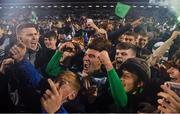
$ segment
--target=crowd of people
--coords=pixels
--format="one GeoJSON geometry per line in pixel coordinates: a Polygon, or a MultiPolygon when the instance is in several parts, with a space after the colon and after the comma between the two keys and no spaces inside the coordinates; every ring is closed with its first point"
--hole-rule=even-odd
{"type": "Polygon", "coordinates": [[[130,21],[121,21],[105,19],[103,20],[94,20],[85,16],[78,18],[69,17],[65,20],[41,20],[36,24],[29,22],[18,22],[14,20],[7,22],[1,20],[0,29],[0,112],[19,112],[58,113],[98,113],[102,112],[137,113],[180,113],[180,25],[174,26],[156,23],[152,17],[147,19],[140,17],[138,19],[130,21]]]}

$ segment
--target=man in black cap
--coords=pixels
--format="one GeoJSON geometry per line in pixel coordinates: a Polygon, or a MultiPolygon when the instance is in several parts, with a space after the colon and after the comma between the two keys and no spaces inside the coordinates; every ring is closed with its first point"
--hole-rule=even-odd
{"type": "Polygon", "coordinates": [[[126,91],[127,93],[131,93],[135,94],[135,92],[137,92],[144,87],[146,83],[150,78],[150,68],[146,62],[145,60],[138,58],[131,58],[124,62],[118,70],[121,75],[120,75],[126,91]]]}
{"type": "Polygon", "coordinates": [[[155,111],[154,110],[154,108],[151,104],[149,100],[145,95],[147,89],[146,88],[148,85],[150,78],[150,68],[146,61],[142,59],[138,58],[131,58],[129,59],[123,63],[122,64],[118,70],[117,70],[123,85],[124,85],[124,88],[128,96],[128,103],[126,107],[122,109],[124,113],[125,112],[145,112],[147,113],[155,111]]]}

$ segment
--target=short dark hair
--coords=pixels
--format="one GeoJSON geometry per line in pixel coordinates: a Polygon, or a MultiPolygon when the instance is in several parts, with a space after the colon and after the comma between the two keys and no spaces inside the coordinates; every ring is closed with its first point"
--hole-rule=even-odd
{"type": "Polygon", "coordinates": [[[134,36],[135,38],[136,40],[138,36],[138,34],[134,32],[133,32],[126,32],[124,35],[134,36]]]}
{"type": "MultiPolygon", "coordinates": [[[[82,49],[81,51],[81,48],[79,44],[75,42],[67,41],[68,42],[72,43],[74,47],[75,51],[74,53],[77,54],[81,53],[82,49]]],[[[71,51],[72,51],[71,48],[69,48],[65,46],[61,51],[63,52],[68,50],[71,51]]]]}
{"type": "Polygon", "coordinates": [[[17,25],[16,30],[16,34],[19,34],[20,31],[25,28],[35,28],[38,32],[38,28],[36,24],[30,23],[24,23],[17,25]]]}
{"type": "Polygon", "coordinates": [[[149,35],[145,32],[141,32],[138,34],[144,37],[148,37],[149,39],[149,35]]]}
{"type": "Polygon", "coordinates": [[[93,40],[89,43],[88,48],[96,50],[100,52],[104,50],[109,51],[111,46],[111,42],[105,39],[101,38],[93,38],[95,39],[91,39],[93,40]]]}
{"type": "Polygon", "coordinates": [[[177,50],[170,61],[169,60],[170,66],[177,68],[180,72],[180,49],[178,50],[177,50]]]}
{"type": "Polygon", "coordinates": [[[79,44],[75,42],[72,42],[75,48],[75,53],[77,54],[81,52],[81,48],[79,44]]]}
{"type": "Polygon", "coordinates": [[[50,31],[46,33],[45,33],[44,37],[48,38],[52,38],[53,37],[55,39],[57,39],[57,36],[55,32],[54,31],[50,31]]]}
{"type": "Polygon", "coordinates": [[[136,54],[137,50],[136,46],[132,44],[125,42],[121,42],[116,45],[116,49],[124,49],[125,50],[132,49],[135,54],[136,54]]]}

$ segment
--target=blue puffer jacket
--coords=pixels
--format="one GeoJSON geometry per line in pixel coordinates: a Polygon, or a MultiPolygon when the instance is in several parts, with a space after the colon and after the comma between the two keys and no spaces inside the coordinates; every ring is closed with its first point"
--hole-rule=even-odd
{"type": "MultiPolygon", "coordinates": [[[[43,78],[42,78],[41,74],[38,73],[34,67],[28,60],[25,59],[20,62],[11,66],[8,70],[6,74],[8,77],[8,90],[12,103],[13,101],[14,107],[14,112],[42,112],[41,104],[40,103],[40,99],[42,95],[49,86],[47,79],[43,78]]],[[[61,107],[62,108],[57,112],[67,113],[65,112],[63,107],[61,107]],[[62,109],[63,108],[63,111],[62,109]]]]}

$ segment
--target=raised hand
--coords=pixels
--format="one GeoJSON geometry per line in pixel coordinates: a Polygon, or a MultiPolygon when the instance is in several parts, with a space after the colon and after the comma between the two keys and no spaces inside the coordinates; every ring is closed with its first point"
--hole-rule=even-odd
{"type": "Polygon", "coordinates": [[[105,39],[108,39],[107,31],[102,28],[101,28],[96,31],[100,34],[105,35],[105,39]]]}
{"type": "Polygon", "coordinates": [[[176,39],[179,34],[180,36],[180,31],[174,31],[171,36],[171,37],[174,41],[176,39]]]}
{"type": "Polygon", "coordinates": [[[24,58],[26,51],[26,46],[22,43],[20,42],[16,44],[10,49],[10,54],[11,54],[13,59],[18,62],[22,60],[24,58]]]}
{"type": "Polygon", "coordinates": [[[87,19],[87,23],[88,27],[91,27],[95,29],[96,31],[98,28],[95,24],[92,19],[87,19]]]}
{"type": "Polygon", "coordinates": [[[110,59],[107,51],[101,51],[99,55],[98,56],[99,59],[102,64],[105,65],[107,71],[111,70],[113,67],[112,63],[110,59]]]}
{"type": "Polygon", "coordinates": [[[60,63],[63,65],[67,66],[70,65],[70,61],[73,56],[74,56],[76,52],[75,53],[75,48],[72,42],[66,42],[62,44],[59,49],[62,53],[63,52],[62,58],[60,59],[60,63]]]}
{"type": "Polygon", "coordinates": [[[63,94],[63,93],[61,89],[60,87],[59,89],[59,85],[55,84],[51,79],[48,79],[49,85],[50,85],[50,89],[46,90],[45,94],[44,94],[42,98],[41,96],[41,101],[42,107],[46,112],[50,113],[54,113],[59,110],[63,102],[62,100],[63,94]]]}
{"type": "Polygon", "coordinates": [[[5,72],[5,70],[9,64],[13,64],[14,63],[14,59],[10,58],[6,58],[8,59],[4,59],[1,64],[0,68],[0,72],[4,74],[5,72]]]}
{"type": "Polygon", "coordinates": [[[62,61],[64,61],[67,57],[71,57],[75,55],[74,53],[69,52],[65,51],[63,54],[63,56],[61,60],[62,61]]]}
{"type": "Polygon", "coordinates": [[[140,18],[132,22],[131,24],[133,27],[134,28],[141,24],[142,22],[143,17],[140,18]]]}
{"type": "Polygon", "coordinates": [[[158,93],[158,96],[162,97],[162,99],[158,99],[159,107],[158,105],[158,110],[159,110],[164,113],[180,113],[180,97],[173,91],[168,87],[166,86],[168,85],[162,85],[161,88],[165,91],[163,92],[158,93]]]}
{"type": "Polygon", "coordinates": [[[59,48],[59,51],[63,52],[65,48],[68,48],[66,47],[71,48],[72,48],[73,50],[74,46],[72,42],[67,42],[63,43],[59,48]]]}

